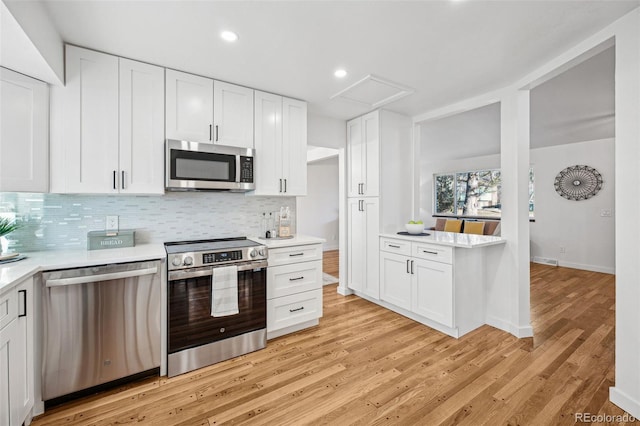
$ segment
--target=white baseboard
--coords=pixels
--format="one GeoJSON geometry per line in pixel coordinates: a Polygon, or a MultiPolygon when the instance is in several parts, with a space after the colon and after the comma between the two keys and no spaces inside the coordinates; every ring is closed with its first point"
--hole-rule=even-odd
{"type": "Polygon", "coordinates": [[[509,333],[513,335],[518,338],[527,338],[533,336],[533,329],[530,325],[522,326],[518,326],[508,321],[492,316],[488,316],[486,319],[486,324],[504,331],[509,333]]]}
{"type": "MultiPolygon", "coordinates": [[[[596,272],[611,274],[615,274],[615,268],[611,267],[595,265],[590,265],[564,261],[558,259],[558,264],[557,266],[596,272]]],[[[530,261],[534,263],[547,264],[553,266],[549,262],[545,262],[544,259],[552,260],[556,260],[556,259],[537,257],[530,258],[530,261]]]]}
{"type": "Polygon", "coordinates": [[[615,274],[615,267],[609,267],[594,265],[590,265],[575,263],[571,262],[559,261],[559,266],[569,268],[585,270],[595,272],[605,273],[610,274],[615,274]]]}
{"type": "Polygon", "coordinates": [[[336,240],[335,242],[327,242],[323,243],[323,251],[339,250],[339,244],[336,240]]]}
{"type": "Polygon", "coordinates": [[[615,387],[610,387],[610,401],[637,419],[640,419],[640,401],[635,400],[625,393],[619,389],[615,387]]]}
{"type": "Polygon", "coordinates": [[[346,296],[354,294],[353,290],[352,290],[345,286],[344,287],[341,281],[339,285],[337,288],[337,293],[341,295],[346,296]]]}

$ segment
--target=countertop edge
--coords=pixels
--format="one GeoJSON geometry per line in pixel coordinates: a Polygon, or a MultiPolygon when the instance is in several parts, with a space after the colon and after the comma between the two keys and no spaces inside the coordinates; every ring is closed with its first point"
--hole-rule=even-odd
{"type": "Polygon", "coordinates": [[[479,235],[454,233],[438,231],[429,230],[425,231],[431,235],[428,236],[417,236],[383,233],[379,234],[379,238],[391,238],[414,242],[420,242],[438,245],[461,248],[480,248],[489,246],[505,244],[507,242],[502,237],[479,235]],[[457,241],[470,238],[476,240],[472,242],[464,241],[457,241]],[[441,238],[451,238],[450,242],[441,238]]]}
{"type": "Polygon", "coordinates": [[[89,251],[85,250],[58,250],[34,252],[25,252],[26,259],[16,262],[0,265],[0,294],[32,276],[43,271],[85,267],[116,263],[125,263],[150,260],[166,260],[165,244],[157,243],[152,244],[143,244],[128,248],[121,248],[89,251]]]}
{"type": "Polygon", "coordinates": [[[290,247],[304,245],[321,244],[327,241],[324,238],[302,235],[297,235],[293,238],[287,239],[269,239],[258,237],[250,237],[250,239],[259,243],[266,245],[268,249],[272,249],[290,247]]]}

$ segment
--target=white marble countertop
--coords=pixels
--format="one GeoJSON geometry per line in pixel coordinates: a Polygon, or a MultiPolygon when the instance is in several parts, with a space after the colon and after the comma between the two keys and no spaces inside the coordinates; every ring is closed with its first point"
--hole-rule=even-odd
{"type": "Polygon", "coordinates": [[[267,239],[259,237],[251,237],[251,239],[262,244],[264,244],[269,248],[278,248],[313,244],[317,244],[326,242],[326,240],[321,238],[317,237],[302,235],[296,235],[292,238],[284,239],[267,239]]]}
{"type": "Polygon", "coordinates": [[[380,237],[398,239],[416,242],[420,242],[448,246],[466,248],[475,248],[503,244],[507,241],[499,237],[493,236],[459,233],[425,230],[430,235],[426,236],[390,234],[380,234],[380,237]]]}
{"type": "Polygon", "coordinates": [[[142,244],[134,247],[97,250],[62,250],[35,252],[25,252],[26,259],[19,261],[0,265],[0,292],[41,271],[82,267],[92,266],[115,263],[122,263],[166,258],[164,243],[156,244],[142,244]]]}

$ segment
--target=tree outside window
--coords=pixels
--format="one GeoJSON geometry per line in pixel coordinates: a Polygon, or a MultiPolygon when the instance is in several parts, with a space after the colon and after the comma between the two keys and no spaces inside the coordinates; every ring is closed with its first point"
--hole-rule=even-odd
{"type": "MultiPolygon", "coordinates": [[[[499,169],[488,170],[468,171],[434,175],[434,211],[436,215],[462,216],[466,217],[501,218],[501,173],[499,169]]],[[[534,178],[533,169],[529,171],[529,212],[532,219],[534,210],[534,178]]]]}

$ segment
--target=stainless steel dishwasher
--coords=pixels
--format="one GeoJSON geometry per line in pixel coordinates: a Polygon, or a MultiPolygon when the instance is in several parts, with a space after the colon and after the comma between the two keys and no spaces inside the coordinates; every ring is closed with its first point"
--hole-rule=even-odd
{"type": "Polygon", "coordinates": [[[160,364],[161,337],[160,326],[161,298],[161,276],[162,262],[158,260],[43,272],[43,398],[45,402],[62,397],[66,397],[83,390],[158,368],[160,364]]]}

